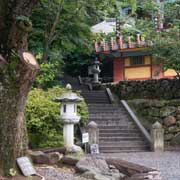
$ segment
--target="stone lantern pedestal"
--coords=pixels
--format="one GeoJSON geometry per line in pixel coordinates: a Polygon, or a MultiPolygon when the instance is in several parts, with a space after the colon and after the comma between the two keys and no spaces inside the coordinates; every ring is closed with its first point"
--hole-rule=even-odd
{"type": "Polygon", "coordinates": [[[73,152],[82,151],[81,148],[75,145],[74,144],[74,124],[78,123],[80,119],[80,116],[77,115],[77,103],[83,100],[83,98],[78,97],[77,94],[72,92],[72,88],[70,84],[69,84],[66,86],[67,92],[61,95],[60,97],[56,98],[56,101],[61,102],[61,119],[63,122],[64,123],[63,132],[64,145],[66,148],[68,153],[69,152],[73,152]]]}

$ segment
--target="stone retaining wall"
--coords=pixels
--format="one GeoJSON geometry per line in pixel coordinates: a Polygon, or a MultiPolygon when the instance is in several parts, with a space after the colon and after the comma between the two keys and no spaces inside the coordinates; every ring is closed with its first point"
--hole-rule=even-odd
{"type": "Polygon", "coordinates": [[[134,109],[138,116],[139,116],[142,123],[145,127],[146,129],[150,130],[152,124],[158,121],[162,124],[164,129],[165,129],[165,141],[170,145],[180,145],[180,99],[168,100],[156,100],[139,99],[135,100],[129,100],[128,102],[130,106],[134,109]]]}
{"type": "Polygon", "coordinates": [[[145,99],[149,98],[150,99],[176,99],[180,98],[180,80],[178,79],[161,79],[157,80],[153,79],[154,80],[138,81],[122,81],[117,84],[112,85],[108,85],[115,94],[119,96],[120,99],[141,99],[141,98],[145,99]]]}

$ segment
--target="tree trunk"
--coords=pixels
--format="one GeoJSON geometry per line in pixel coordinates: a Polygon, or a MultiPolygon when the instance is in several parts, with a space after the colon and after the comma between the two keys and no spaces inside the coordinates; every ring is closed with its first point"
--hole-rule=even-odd
{"type": "Polygon", "coordinates": [[[8,175],[11,168],[16,168],[16,158],[21,156],[24,154],[27,147],[27,138],[24,114],[26,103],[28,93],[31,87],[31,85],[37,74],[39,70],[39,66],[34,57],[31,53],[27,52],[27,36],[30,29],[32,25],[28,18],[30,15],[33,8],[39,0],[7,0],[5,1],[0,1],[0,175],[8,175]]]}
{"type": "Polygon", "coordinates": [[[10,168],[15,168],[15,164],[16,158],[22,156],[27,148],[27,139],[25,122],[24,115],[25,107],[28,93],[30,89],[32,83],[39,69],[39,67],[36,61],[26,63],[25,59],[24,61],[19,61],[16,74],[11,71],[7,70],[0,74],[0,174],[8,174],[10,168]]]}

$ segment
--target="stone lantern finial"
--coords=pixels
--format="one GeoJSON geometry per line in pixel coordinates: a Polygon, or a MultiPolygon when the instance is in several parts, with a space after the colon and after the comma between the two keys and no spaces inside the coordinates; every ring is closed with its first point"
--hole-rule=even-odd
{"type": "Polygon", "coordinates": [[[67,84],[66,87],[67,90],[72,90],[72,88],[71,84],[67,84]]]}

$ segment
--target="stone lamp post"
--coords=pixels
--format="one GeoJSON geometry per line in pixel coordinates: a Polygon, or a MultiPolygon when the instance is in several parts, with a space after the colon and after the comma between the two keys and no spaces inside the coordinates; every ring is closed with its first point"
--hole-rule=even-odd
{"type": "Polygon", "coordinates": [[[68,91],[55,99],[57,102],[61,102],[61,110],[60,115],[61,113],[61,118],[64,124],[63,131],[64,144],[67,149],[67,152],[74,152],[81,151],[81,148],[75,145],[74,144],[74,124],[78,123],[80,119],[80,116],[77,115],[77,103],[83,100],[83,98],[78,97],[77,94],[72,92],[72,88],[70,84],[67,84],[66,88],[67,90],[68,91]]]}
{"type": "Polygon", "coordinates": [[[94,76],[93,83],[98,83],[96,84],[100,83],[99,78],[99,74],[101,71],[99,65],[100,67],[100,63],[97,58],[96,58],[92,65],[92,70],[91,70],[94,76]]]}

